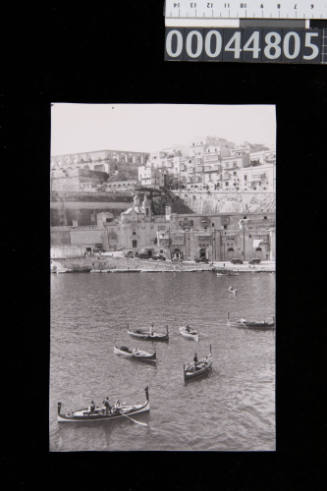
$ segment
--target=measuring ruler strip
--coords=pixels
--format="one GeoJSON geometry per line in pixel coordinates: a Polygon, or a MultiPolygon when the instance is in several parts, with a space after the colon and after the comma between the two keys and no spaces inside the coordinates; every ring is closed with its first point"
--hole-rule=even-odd
{"type": "Polygon", "coordinates": [[[165,17],[167,23],[171,19],[193,18],[198,19],[223,18],[227,19],[256,18],[267,19],[271,18],[278,19],[327,19],[327,0],[246,0],[242,1],[236,0],[230,0],[226,2],[221,0],[166,0],[165,5],[165,17]]]}

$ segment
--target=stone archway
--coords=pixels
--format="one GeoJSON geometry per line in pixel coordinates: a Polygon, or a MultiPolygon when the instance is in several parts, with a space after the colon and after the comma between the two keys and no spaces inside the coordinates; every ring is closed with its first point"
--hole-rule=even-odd
{"type": "Polygon", "coordinates": [[[206,252],[206,248],[202,247],[201,249],[200,247],[199,254],[199,258],[201,259],[205,259],[207,257],[206,252]]]}
{"type": "Polygon", "coordinates": [[[232,259],[234,256],[234,249],[233,247],[229,247],[227,250],[227,259],[232,259]]]}
{"type": "Polygon", "coordinates": [[[176,260],[183,259],[183,254],[181,250],[177,248],[175,248],[172,254],[172,259],[178,259],[176,260]]]}

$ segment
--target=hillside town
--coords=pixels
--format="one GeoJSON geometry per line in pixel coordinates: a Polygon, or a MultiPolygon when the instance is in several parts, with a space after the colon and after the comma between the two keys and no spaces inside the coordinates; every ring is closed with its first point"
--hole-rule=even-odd
{"type": "Polygon", "coordinates": [[[51,160],[50,188],[51,192],[51,259],[58,260],[101,257],[103,261],[108,257],[124,258],[124,266],[136,259],[149,263],[151,259],[160,262],[189,262],[208,264],[223,262],[275,262],[275,192],[276,158],[275,150],[260,144],[245,143],[240,146],[218,137],[208,137],[202,141],[195,141],[189,146],[176,145],[153,153],[109,150],[53,156],[51,160]]]}

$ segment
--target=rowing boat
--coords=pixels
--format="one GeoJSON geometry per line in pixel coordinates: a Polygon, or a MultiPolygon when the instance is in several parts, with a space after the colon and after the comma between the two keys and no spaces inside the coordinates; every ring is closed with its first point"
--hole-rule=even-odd
{"type": "Polygon", "coordinates": [[[124,417],[128,419],[131,416],[150,411],[150,407],[148,387],[145,388],[146,400],[143,404],[126,405],[122,405],[118,408],[114,408],[108,415],[106,412],[106,408],[102,407],[96,407],[92,412],[87,408],[82,409],[64,414],[61,411],[62,403],[58,401],[57,414],[57,421],[60,423],[68,423],[101,422],[115,421],[116,420],[124,417]]]}
{"type": "Polygon", "coordinates": [[[212,362],[213,364],[211,345],[210,346],[210,351],[208,355],[204,358],[195,362],[185,365],[183,365],[183,374],[185,382],[203,377],[209,375],[212,369],[212,362]]]}
{"type": "Polygon", "coordinates": [[[157,359],[156,358],[156,352],[152,353],[149,353],[143,350],[141,350],[134,348],[131,349],[125,346],[119,346],[121,347],[114,346],[114,352],[116,355],[125,357],[131,359],[145,362],[156,363],[157,359]]]}
{"type": "Polygon", "coordinates": [[[166,328],[166,333],[161,333],[153,331],[153,332],[146,330],[139,329],[131,330],[127,330],[128,334],[136,338],[145,340],[156,341],[169,341],[168,325],[166,328]]]}
{"type": "Polygon", "coordinates": [[[179,330],[180,334],[185,338],[193,340],[197,342],[199,341],[199,335],[197,331],[191,328],[187,329],[187,327],[180,327],[179,330]]]}

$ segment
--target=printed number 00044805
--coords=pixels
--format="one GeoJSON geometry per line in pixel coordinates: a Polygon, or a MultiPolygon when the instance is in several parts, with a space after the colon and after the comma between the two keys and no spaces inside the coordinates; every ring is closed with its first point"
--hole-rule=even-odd
{"type": "Polygon", "coordinates": [[[185,60],[240,61],[268,61],[310,63],[320,63],[321,33],[319,29],[313,30],[289,30],[283,29],[277,30],[253,29],[180,29],[166,29],[166,51],[165,56],[166,60],[181,59],[185,60]]]}

